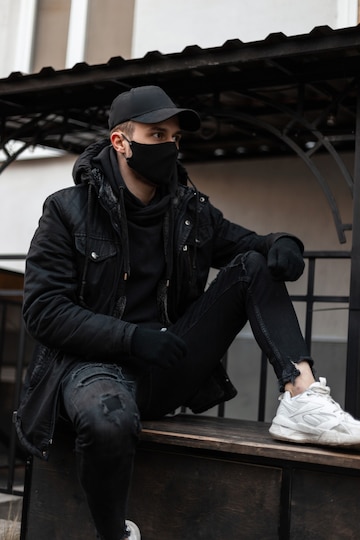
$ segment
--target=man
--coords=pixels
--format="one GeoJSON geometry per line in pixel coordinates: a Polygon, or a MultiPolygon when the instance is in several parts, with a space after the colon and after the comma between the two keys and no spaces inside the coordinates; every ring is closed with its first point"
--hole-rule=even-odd
{"type": "Polygon", "coordinates": [[[313,366],[283,281],[298,279],[303,270],[302,243],[287,233],[260,235],[226,220],[204,195],[188,185],[187,173],[177,160],[182,130],[197,130],[201,122],[193,110],[178,108],[159,86],[143,86],[120,94],[112,104],[109,116],[110,139],[91,145],[76,162],[74,169],[75,186],[56,193],[48,198],[27,258],[23,311],[28,330],[40,345],[27,377],[24,394],[17,416],[18,434],[25,447],[35,455],[47,459],[58,413],[75,429],[79,476],[96,526],[98,538],[103,540],[140,539],[139,529],[132,522],[125,522],[127,497],[141,419],[161,417],[183,405],[200,412],[233,397],[236,392],[219,362],[235,337],[248,320],[258,343],[273,365],[283,397],[269,432],[276,438],[287,441],[354,447],[360,444],[360,423],[347,414],[331,399],[325,379],[315,382],[313,366]],[[204,291],[210,267],[221,269],[213,283],[204,291]]]}

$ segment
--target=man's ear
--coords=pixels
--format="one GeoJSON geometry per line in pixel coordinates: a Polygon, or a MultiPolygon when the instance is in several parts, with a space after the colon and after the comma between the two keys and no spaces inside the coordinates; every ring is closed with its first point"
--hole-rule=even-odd
{"type": "Polygon", "coordinates": [[[110,135],[110,140],[112,145],[115,150],[115,151],[120,153],[125,154],[125,149],[126,141],[121,132],[115,131],[110,135]]]}

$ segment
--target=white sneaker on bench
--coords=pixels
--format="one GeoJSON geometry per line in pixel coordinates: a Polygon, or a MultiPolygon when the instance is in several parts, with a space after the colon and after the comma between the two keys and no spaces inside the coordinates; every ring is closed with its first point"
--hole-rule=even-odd
{"type": "MultiPolygon", "coordinates": [[[[140,531],[137,525],[133,522],[129,520],[125,520],[126,532],[127,536],[126,537],[127,540],[141,540],[141,536],[140,531]]],[[[100,536],[98,532],[96,537],[100,540],[100,536]]]]}
{"type": "Polygon", "coordinates": [[[356,448],[360,450],[360,421],[354,419],[350,414],[345,412],[330,396],[330,389],[326,384],[326,378],[320,378],[318,382],[313,383],[306,391],[292,398],[290,393],[286,392],[279,398],[280,404],[269,431],[274,439],[297,443],[356,448]]]}
{"type": "Polygon", "coordinates": [[[126,520],[125,523],[126,526],[129,534],[128,535],[128,540],[141,540],[141,536],[140,531],[137,525],[133,522],[129,520],[126,520]]]}

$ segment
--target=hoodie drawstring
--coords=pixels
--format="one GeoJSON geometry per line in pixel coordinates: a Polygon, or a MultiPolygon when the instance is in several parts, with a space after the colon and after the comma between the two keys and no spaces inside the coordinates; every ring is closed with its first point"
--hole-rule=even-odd
{"type": "Polygon", "coordinates": [[[159,281],[157,298],[158,304],[158,309],[161,322],[164,327],[168,327],[171,323],[168,312],[168,292],[172,275],[173,269],[174,245],[174,206],[176,203],[176,198],[171,198],[170,201],[169,208],[166,213],[164,218],[163,229],[164,250],[165,258],[165,277],[159,281]]]}
{"type": "Polygon", "coordinates": [[[129,241],[128,228],[124,198],[124,186],[119,186],[119,201],[117,206],[118,214],[120,221],[121,242],[123,249],[123,267],[122,278],[120,281],[117,293],[113,316],[117,318],[122,318],[126,305],[126,297],[125,292],[126,286],[126,282],[130,276],[130,260],[129,241]]]}
{"type": "Polygon", "coordinates": [[[88,186],[88,192],[87,213],[86,224],[85,247],[85,259],[84,264],[81,281],[81,285],[79,295],[79,302],[82,307],[86,307],[84,296],[86,283],[86,276],[90,257],[89,248],[89,236],[90,226],[92,218],[92,186],[90,183],[88,186]]]}

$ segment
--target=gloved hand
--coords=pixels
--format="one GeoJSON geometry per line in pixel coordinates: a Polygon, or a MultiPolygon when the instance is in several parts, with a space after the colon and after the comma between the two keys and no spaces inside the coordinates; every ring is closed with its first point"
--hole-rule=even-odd
{"type": "Polygon", "coordinates": [[[296,281],[302,274],[305,266],[301,250],[297,242],[293,239],[289,237],[282,237],[274,242],[268,253],[267,261],[268,267],[275,280],[290,281],[296,281]]]}
{"type": "Polygon", "coordinates": [[[165,368],[173,367],[180,362],[187,352],[187,348],[185,342],[179,337],[168,331],[163,331],[148,329],[137,327],[132,338],[131,349],[132,355],[143,361],[165,368]]]}

